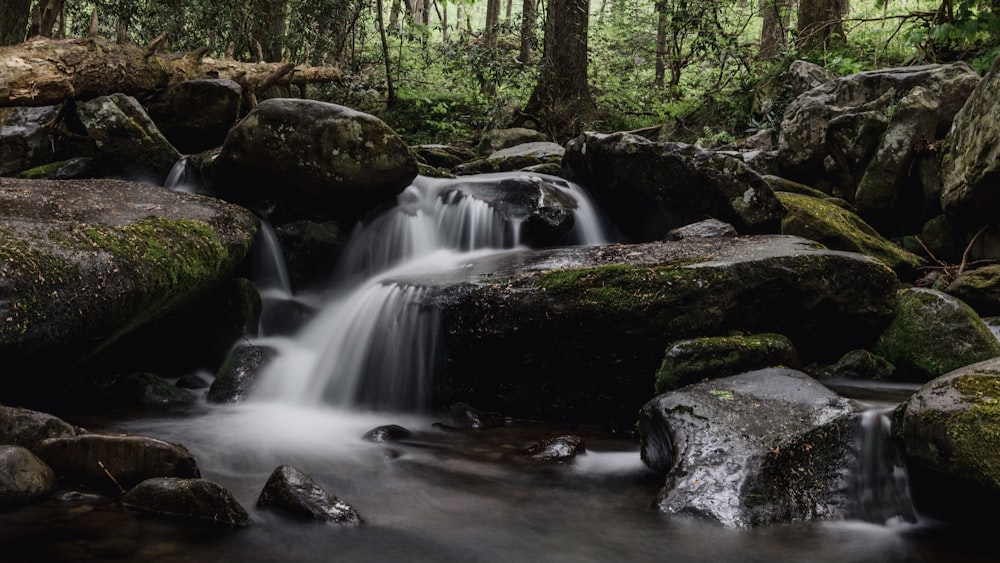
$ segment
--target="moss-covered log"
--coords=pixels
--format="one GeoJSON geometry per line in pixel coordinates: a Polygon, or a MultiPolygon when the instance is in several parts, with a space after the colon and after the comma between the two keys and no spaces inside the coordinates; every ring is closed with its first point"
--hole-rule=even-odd
{"type": "Polygon", "coordinates": [[[182,55],[153,53],[141,46],[116,44],[99,37],[58,40],[39,38],[18,45],[0,48],[0,107],[55,105],[67,99],[86,98],[121,92],[141,99],[184,80],[208,78],[225,78],[238,82],[250,96],[270,86],[305,85],[339,80],[342,75],[336,66],[317,67],[297,66],[279,63],[246,63],[233,60],[204,57],[196,51],[182,55]]]}

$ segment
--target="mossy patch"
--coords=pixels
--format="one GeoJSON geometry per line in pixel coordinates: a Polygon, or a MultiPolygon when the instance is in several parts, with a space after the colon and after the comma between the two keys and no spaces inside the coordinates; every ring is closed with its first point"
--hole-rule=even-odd
{"type": "Polygon", "coordinates": [[[789,339],[779,334],[744,335],[696,338],[673,343],[667,347],[666,353],[655,379],[655,390],[657,394],[705,379],[729,376],[753,370],[780,366],[799,367],[799,360],[795,347],[789,339]]]}
{"type": "Polygon", "coordinates": [[[948,434],[953,443],[955,451],[952,457],[952,470],[958,474],[968,477],[995,490],[1000,490],[1000,378],[995,374],[973,374],[960,377],[954,382],[954,386],[962,395],[963,400],[970,406],[952,415],[947,423],[948,434]]]}
{"type": "Polygon", "coordinates": [[[550,292],[561,293],[571,292],[577,294],[581,302],[603,308],[618,310],[630,310],[638,306],[662,300],[672,293],[699,282],[706,276],[712,275],[713,271],[683,268],[707,259],[690,259],[649,267],[621,264],[575,269],[554,270],[542,273],[536,280],[534,284],[550,292]]]}
{"type": "Polygon", "coordinates": [[[63,283],[77,272],[66,261],[33,247],[28,241],[17,237],[8,231],[0,228],[0,288],[10,288],[12,297],[8,302],[0,301],[0,342],[21,336],[28,332],[32,324],[45,314],[40,305],[51,297],[49,293],[53,285],[63,283]]]}

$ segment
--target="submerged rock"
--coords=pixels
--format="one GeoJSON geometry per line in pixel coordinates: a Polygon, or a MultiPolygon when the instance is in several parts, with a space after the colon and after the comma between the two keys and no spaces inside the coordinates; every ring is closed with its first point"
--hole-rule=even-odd
{"type": "Polygon", "coordinates": [[[205,522],[224,527],[245,527],[251,525],[252,521],[249,515],[228,490],[210,481],[199,479],[190,479],[163,477],[144,480],[122,496],[120,502],[127,507],[151,513],[198,522],[205,522]]]}
{"type": "Polygon", "coordinates": [[[624,133],[611,134],[586,133],[568,143],[563,161],[563,176],[585,187],[606,214],[633,241],[659,240],[672,229],[710,217],[729,223],[741,234],[776,233],[785,210],[766,181],[739,159],[679,143],[656,143],[635,135],[624,133]]]}
{"type": "Polygon", "coordinates": [[[698,384],[656,397],[642,408],[639,421],[643,460],[649,467],[666,473],[665,483],[656,502],[662,512],[707,518],[729,527],[749,527],[799,520],[842,518],[847,507],[845,469],[853,460],[852,449],[854,418],[849,403],[805,374],[790,369],[767,369],[698,384]]]}
{"type": "Polygon", "coordinates": [[[256,378],[260,371],[276,354],[276,349],[266,346],[246,344],[235,347],[226,361],[220,369],[210,387],[207,397],[209,402],[218,403],[240,402],[248,396],[256,382],[256,378]]]}
{"type": "Polygon", "coordinates": [[[525,461],[544,463],[562,463],[570,461],[577,456],[586,452],[586,448],[583,438],[577,435],[568,434],[542,440],[534,444],[519,454],[519,458],[525,461]]]}
{"type": "Polygon", "coordinates": [[[914,501],[918,507],[940,516],[952,519],[981,521],[981,514],[992,509],[1000,498],[1000,378],[1000,358],[993,358],[982,362],[960,368],[927,383],[896,410],[893,432],[902,443],[910,470],[914,501]]]}
{"type": "Polygon", "coordinates": [[[296,468],[287,465],[276,468],[272,473],[259,496],[256,506],[275,510],[297,519],[311,520],[341,524],[361,524],[362,519],[355,509],[339,498],[326,492],[310,477],[296,468]]]}
{"type": "Polygon", "coordinates": [[[896,378],[905,381],[925,382],[958,368],[991,358],[1000,356],[1000,343],[979,316],[966,304],[944,293],[927,289],[909,288],[899,290],[897,312],[891,325],[881,334],[871,350],[896,365],[896,378]]]}
{"type": "Polygon", "coordinates": [[[408,438],[413,434],[404,427],[397,425],[384,425],[373,429],[363,435],[365,441],[381,443],[384,442],[392,442],[408,438]]]}
{"type": "Polygon", "coordinates": [[[102,490],[129,489],[144,480],[154,477],[172,477],[191,478],[201,476],[195,458],[183,447],[145,436],[85,434],[79,436],[49,439],[38,446],[35,453],[53,469],[61,480],[74,485],[80,484],[102,490]]]}
{"type": "Polygon", "coordinates": [[[0,445],[0,510],[16,506],[28,502],[55,490],[55,478],[53,470],[26,448],[13,445],[0,445]]]}
{"type": "Polygon", "coordinates": [[[233,127],[213,165],[224,197],[250,205],[267,207],[271,203],[279,203],[287,214],[303,216],[327,215],[339,219],[359,219],[379,206],[390,202],[417,176],[417,162],[400,137],[378,118],[346,107],[312,100],[273,98],[264,101],[233,127]]]}
{"type": "Polygon", "coordinates": [[[744,372],[771,367],[800,368],[800,362],[794,346],[787,337],[777,334],[757,334],[744,336],[704,337],[684,340],[668,345],[665,357],[656,375],[655,392],[660,393],[703,380],[735,375],[744,372]]]}
{"type": "MultiPolygon", "coordinates": [[[[0,353],[5,359],[5,374],[27,371],[40,375],[49,370],[68,369],[140,327],[184,309],[221,283],[245,257],[257,228],[257,220],[250,212],[218,200],[132,183],[108,180],[74,181],[37,181],[0,178],[0,319],[0,353]]],[[[3,385],[36,383],[23,378],[17,383],[6,378],[3,385]]]]}

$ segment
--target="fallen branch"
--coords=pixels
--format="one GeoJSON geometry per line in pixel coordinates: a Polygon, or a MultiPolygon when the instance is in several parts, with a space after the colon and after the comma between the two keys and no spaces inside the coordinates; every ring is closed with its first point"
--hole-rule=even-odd
{"type": "Polygon", "coordinates": [[[301,65],[287,69],[284,63],[246,63],[228,59],[208,58],[201,49],[181,57],[156,52],[156,41],[148,47],[118,44],[99,37],[58,40],[39,38],[18,45],[0,48],[0,107],[54,105],[69,99],[86,98],[120,92],[139,98],[145,98],[184,80],[207,78],[225,78],[237,82],[249,92],[256,92],[261,84],[267,82],[269,86],[295,85],[301,88],[308,84],[338,81],[343,77],[337,66],[314,67],[301,65]]]}

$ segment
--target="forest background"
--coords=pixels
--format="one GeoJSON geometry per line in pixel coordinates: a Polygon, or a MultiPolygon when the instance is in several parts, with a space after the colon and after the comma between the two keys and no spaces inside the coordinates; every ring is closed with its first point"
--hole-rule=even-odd
{"type": "Polygon", "coordinates": [[[340,66],[344,80],[290,93],[345,105],[380,116],[409,143],[474,144],[483,131],[521,124],[541,129],[559,140],[583,130],[616,131],[668,126],[671,138],[714,147],[777,125],[792,94],[788,73],[790,62],[802,58],[842,75],[877,68],[966,59],[982,74],[1000,51],[1000,0],[593,0],[391,0],[250,0],[238,3],[197,0],[3,0],[0,45],[13,45],[33,36],[72,37],[98,34],[122,43],[149,44],[165,33],[168,50],[182,52],[201,49],[209,55],[240,60],[340,66]]]}

